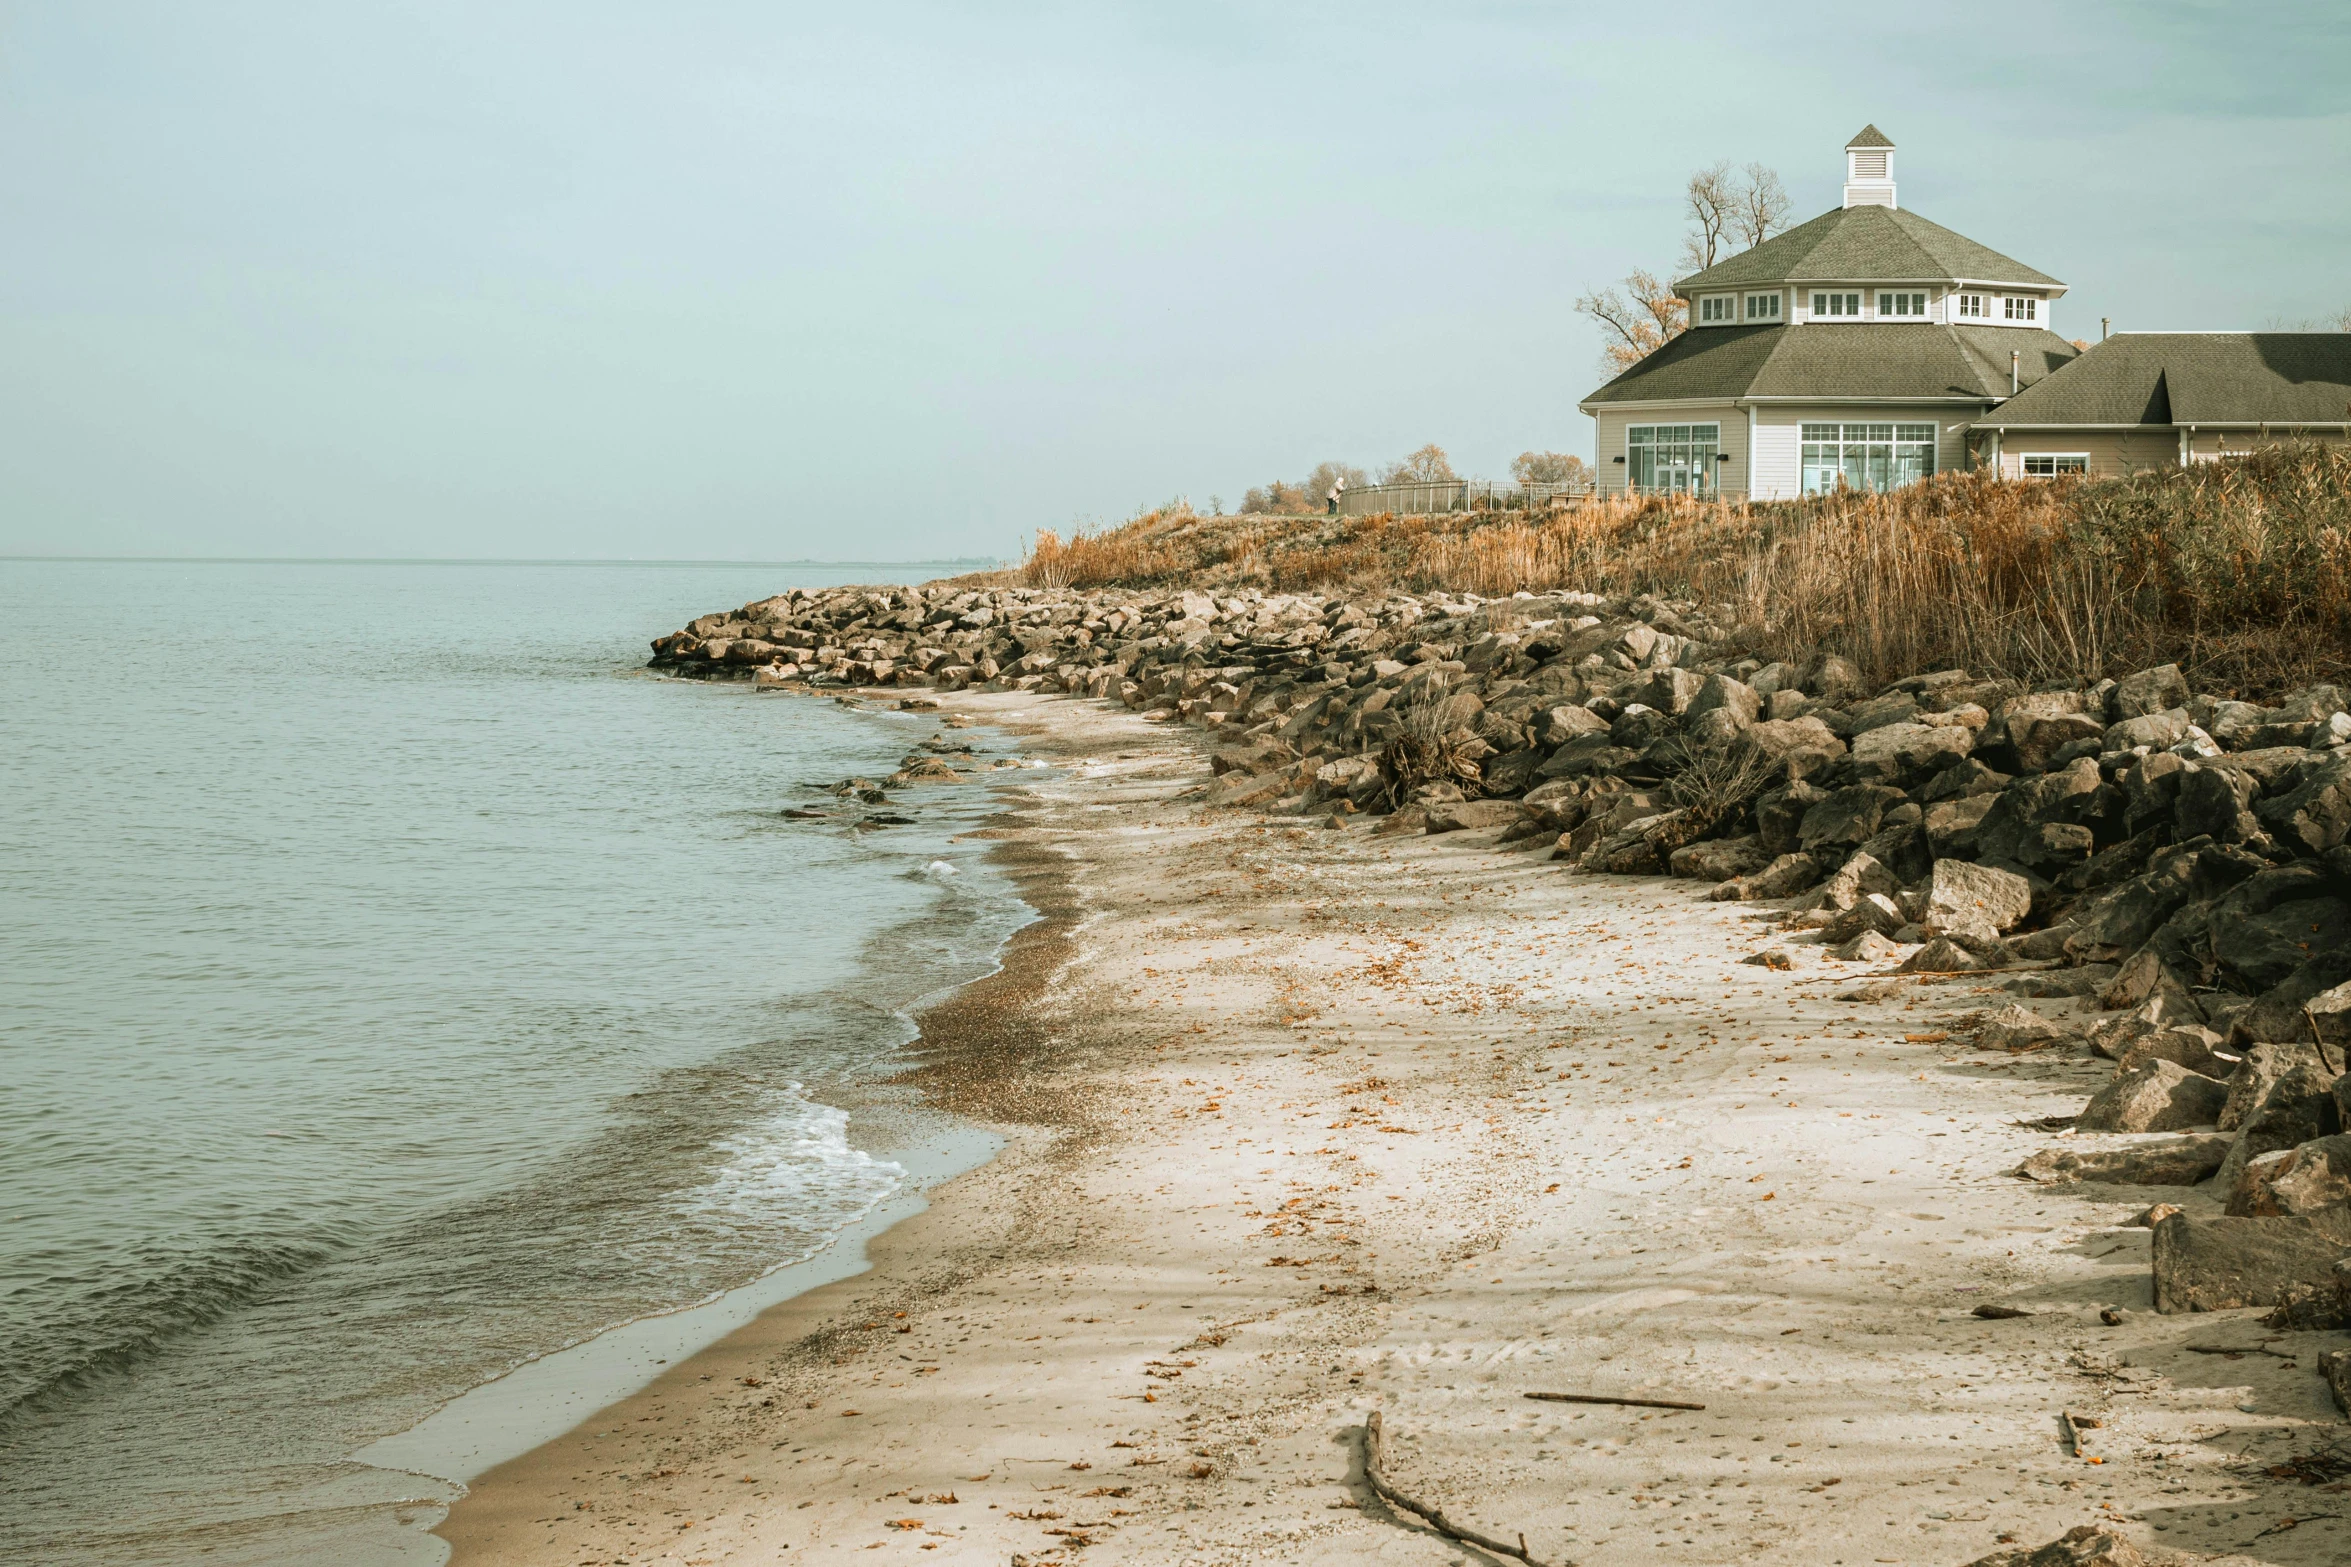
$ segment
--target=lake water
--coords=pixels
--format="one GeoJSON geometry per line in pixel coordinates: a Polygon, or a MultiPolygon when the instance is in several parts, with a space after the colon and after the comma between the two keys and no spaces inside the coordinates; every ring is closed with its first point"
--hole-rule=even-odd
{"type": "Polygon", "coordinates": [[[0,1554],[45,1563],[437,1561],[440,1548],[410,1526],[455,1489],[351,1457],[512,1366],[622,1322],[710,1297],[812,1253],[900,1190],[921,1114],[869,1086],[912,1036],[903,1008],[982,971],[1026,911],[956,832],[990,808],[977,786],[910,795],[917,824],[872,831],[780,816],[822,781],[883,774],[937,726],[918,716],[655,678],[641,670],[651,635],[790,585],[927,579],[951,567],[0,562],[0,1554]]]}

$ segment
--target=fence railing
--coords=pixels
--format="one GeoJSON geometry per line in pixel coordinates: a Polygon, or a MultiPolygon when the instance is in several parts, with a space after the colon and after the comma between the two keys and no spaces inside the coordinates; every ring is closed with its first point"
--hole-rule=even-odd
{"type": "Polygon", "coordinates": [[[1341,493],[1339,507],[1341,515],[1358,516],[1382,514],[1420,515],[1481,510],[1541,510],[1555,504],[1577,504],[1592,493],[1590,481],[1516,484],[1482,480],[1454,480],[1380,484],[1347,489],[1341,493]]]}

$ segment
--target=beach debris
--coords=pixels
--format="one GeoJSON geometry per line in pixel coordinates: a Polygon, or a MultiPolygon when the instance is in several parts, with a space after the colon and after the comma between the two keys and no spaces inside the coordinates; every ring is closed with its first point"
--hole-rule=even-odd
{"type": "Polygon", "coordinates": [[[1695,1411],[1707,1408],[1703,1403],[1654,1399],[1629,1396],[1602,1395],[1544,1391],[1529,1391],[1522,1394],[1525,1399],[1542,1401],[1657,1408],[1695,1411]]]}
{"type": "Polygon", "coordinates": [[[2026,1317],[2035,1314],[2022,1308],[1991,1303],[1984,1303],[1973,1308],[1971,1315],[1977,1318],[1989,1320],[2008,1320],[2026,1317]]]}
{"type": "Polygon", "coordinates": [[[1498,1555],[1528,1563],[1530,1567],[1545,1567],[1529,1550],[1522,1532],[1514,1545],[1448,1520],[1437,1507],[1417,1501],[1392,1485],[1385,1477],[1381,1458],[1382,1413],[1375,1410],[1369,1414],[1363,1427],[1365,1478],[1375,1493],[1390,1504],[1421,1519],[1443,1535],[1498,1555]]]}
{"type": "Polygon", "coordinates": [[[2149,1559],[2131,1541],[2113,1529],[2097,1525],[2082,1525],[2071,1530],[2057,1540],[2036,1549],[2018,1546],[1997,1551],[1971,1562],[1967,1567],[2149,1567],[2149,1559]]]}

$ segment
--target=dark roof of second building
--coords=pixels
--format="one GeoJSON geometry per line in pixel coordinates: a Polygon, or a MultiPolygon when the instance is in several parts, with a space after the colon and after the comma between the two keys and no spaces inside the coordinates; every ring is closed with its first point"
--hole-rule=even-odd
{"type": "Polygon", "coordinates": [[[2351,332],[2254,332],[2250,333],[2128,333],[2099,344],[2056,374],[2008,402],[1982,422],[1994,426],[2074,427],[2194,424],[2342,425],[2351,422],[2351,332]]]}
{"type": "Polygon", "coordinates": [[[2056,280],[1915,213],[1890,207],[1864,205],[1835,209],[1677,282],[1680,294],[1793,282],[1973,282],[2062,287],[2056,280]]]}
{"type": "Polygon", "coordinates": [[[1586,405],[1656,401],[1786,398],[1823,400],[1924,399],[1998,402],[2009,397],[2010,351],[2020,351],[2019,378],[2029,387],[2077,356],[2077,349],[2056,334],[2040,329],[1922,324],[1793,325],[1688,330],[1584,399],[1586,405]]]}

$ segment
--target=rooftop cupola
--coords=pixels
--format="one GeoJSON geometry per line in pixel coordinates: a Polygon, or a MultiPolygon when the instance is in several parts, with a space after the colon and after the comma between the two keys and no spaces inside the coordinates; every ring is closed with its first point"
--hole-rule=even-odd
{"type": "Polygon", "coordinates": [[[1893,143],[1873,125],[1866,125],[1846,146],[1847,172],[1842,204],[1846,208],[1868,205],[1894,208],[1898,206],[1892,170],[1893,143]]]}

